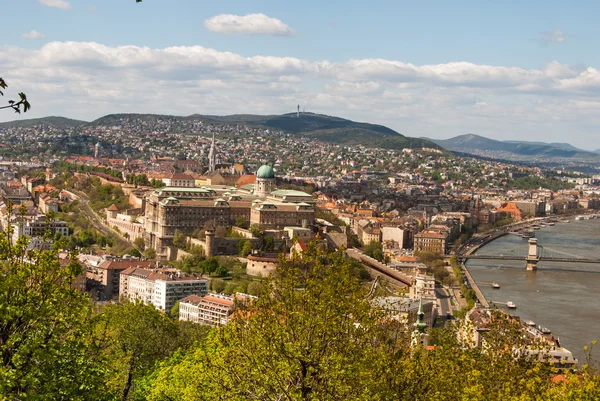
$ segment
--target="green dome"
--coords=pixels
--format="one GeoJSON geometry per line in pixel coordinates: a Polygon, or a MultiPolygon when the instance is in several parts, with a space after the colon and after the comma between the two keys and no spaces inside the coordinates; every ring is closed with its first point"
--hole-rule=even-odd
{"type": "Polygon", "coordinates": [[[260,178],[267,179],[271,179],[275,178],[275,174],[273,169],[271,166],[267,165],[262,165],[258,170],[255,177],[260,178]]]}

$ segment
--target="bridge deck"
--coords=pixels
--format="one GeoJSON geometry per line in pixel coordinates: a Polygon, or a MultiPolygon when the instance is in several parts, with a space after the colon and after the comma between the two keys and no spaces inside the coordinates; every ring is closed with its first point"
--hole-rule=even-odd
{"type": "MultiPolygon", "coordinates": [[[[524,261],[528,260],[526,256],[506,256],[484,255],[463,255],[459,256],[464,260],[470,259],[491,260],[505,260],[524,261]]],[[[538,257],[538,261],[555,262],[580,263],[596,263],[600,264],[600,260],[596,259],[572,258],[567,258],[545,257],[538,257]]]]}

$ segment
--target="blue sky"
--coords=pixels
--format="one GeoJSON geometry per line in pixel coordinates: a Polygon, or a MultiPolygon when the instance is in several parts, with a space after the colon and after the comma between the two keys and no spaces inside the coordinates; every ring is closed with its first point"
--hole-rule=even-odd
{"type": "Polygon", "coordinates": [[[13,90],[24,90],[33,103],[32,111],[21,117],[3,113],[0,120],[57,115],[89,120],[111,112],[146,112],[180,114],[280,113],[290,111],[299,103],[308,110],[387,125],[406,135],[444,138],[471,132],[498,139],[566,141],[587,149],[600,148],[600,83],[598,43],[600,24],[596,23],[600,2],[579,2],[575,6],[563,1],[439,1],[417,2],[389,1],[249,1],[147,0],[137,5],[134,0],[20,0],[3,6],[1,74],[13,90]]]}

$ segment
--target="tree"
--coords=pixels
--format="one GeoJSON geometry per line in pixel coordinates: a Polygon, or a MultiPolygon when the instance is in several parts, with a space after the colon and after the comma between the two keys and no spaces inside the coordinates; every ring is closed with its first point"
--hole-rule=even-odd
{"type": "Polygon", "coordinates": [[[180,249],[186,249],[187,247],[187,239],[185,235],[181,230],[177,229],[176,229],[174,233],[173,240],[173,246],[174,246],[180,249]]]}
{"type": "Polygon", "coordinates": [[[376,359],[372,352],[377,312],[366,300],[359,281],[349,274],[349,267],[342,253],[326,253],[312,246],[309,254],[305,253],[302,260],[298,258],[291,262],[283,262],[278,276],[267,283],[261,297],[248,304],[238,305],[246,319],[234,319],[212,336],[210,346],[190,354],[167,373],[159,372],[159,377],[176,379],[167,386],[161,382],[154,384],[150,399],[160,399],[161,392],[164,399],[185,399],[206,399],[217,396],[221,399],[246,400],[280,399],[301,400],[376,399],[369,382],[377,380],[368,374],[368,368],[376,359]],[[186,375],[183,366],[194,371],[198,379],[184,384],[179,375],[186,375]],[[208,384],[208,371],[214,372],[212,384],[208,384]]]}
{"type": "MultiPolygon", "coordinates": [[[[1,106],[0,109],[5,109],[9,108],[13,109],[16,113],[20,114],[22,108],[23,112],[27,112],[31,107],[31,106],[27,99],[25,94],[22,92],[18,93],[19,99],[18,101],[12,100],[12,99],[8,101],[8,106],[1,106]]],[[[0,77],[0,96],[3,96],[4,94],[2,90],[6,89],[8,86],[4,79],[0,77]]]]}
{"type": "Polygon", "coordinates": [[[248,284],[247,288],[247,292],[249,295],[258,296],[260,295],[263,289],[263,285],[259,282],[255,281],[253,281],[248,284]]]}
{"type": "Polygon", "coordinates": [[[94,319],[94,327],[97,333],[98,339],[96,344],[107,361],[106,380],[112,393],[120,394],[119,399],[127,400],[130,392],[135,386],[137,381],[153,368],[157,362],[171,355],[177,348],[177,325],[164,314],[155,309],[153,305],[136,302],[134,303],[125,301],[117,304],[109,304],[94,319]]]}
{"type": "Polygon", "coordinates": [[[144,251],[145,247],[145,242],[143,238],[138,237],[138,238],[135,239],[133,243],[140,251],[144,251]]]}
{"type": "Polygon", "coordinates": [[[224,280],[220,279],[214,279],[211,281],[211,285],[212,291],[219,293],[223,292],[226,287],[227,283],[224,280]]]}
{"type": "Polygon", "coordinates": [[[179,313],[180,301],[177,301],[173,306],[170,311],[170,315],[173,319],[177,320],[179,317],[179,313]]]}
{"type": "Polygon", "coordinates": [[[210,274],[216,272],[219,267],[219,262],[217,258],[213,257],[206,259],[203,263],[203,265],[202,270],[207,273],[210,274]]]}
{"type": "Polygon", "coordinates": [[[139,250],[135,248],[131,248],[128,252],[129,255],[136,257],[141,257],[142,255],[139,250]]]}
{"type": "Polygon", "coordinates": [[[384,256],[383,251],[382,244],[376,241],[372,241],[366,246],[364,250],[366,255],[367,255],[381,262],[384,260],[384,256]]]}
{"type": "Polygon", "coordinates": [[[147,248],[144,252],[143,254],[146,259],[156,259],[157,255],[156,251],[152,248],[147,248]]]}
{"type": "Polygon", "coordinates": [[[92,308],[88,296],[70,287],[73,280],[83,272],[78,262],[76,253],[71,253],[66,266],[61,266],[58,256],[59,250],[66,248],[67,240],[66,236],[54,243],[52,249],[39,251],[33,250],[29,251],[26,258],[27,241],[23,236],[11,247],[8,238],[12,233],[0,233],[0,257],[3,261],[0,270],[2,277],[0,281],[0,392],[5,399],[54,399],[58,400],[77,399],[101,399],[102,385],[100,378],[101,367],[97,364],[94,349],[87,346],[91,333],[88,329],[92,308]]]}
{"type": "Polygon", "coordinates": [[[249,221],[244,217],[243,216],[239,216],[236,220],[235,226],[245,229],[248,229],[250,225],[249,221]]]}
{"type": "Polygon", "coordinates": [[[254,237],[258,238],[263,236],[264,235],[264,231],[260,225],[255,223],[250,226],[250,231],[254,237]]]}
{"type": "Polygon", "coordinates": [[[242,241],[238,242],[238,247],[240,256],[245,257],[249,255],[252,251],[253,250],[253,246],[251,242],[247,240],[246,241],[242,241]]]}

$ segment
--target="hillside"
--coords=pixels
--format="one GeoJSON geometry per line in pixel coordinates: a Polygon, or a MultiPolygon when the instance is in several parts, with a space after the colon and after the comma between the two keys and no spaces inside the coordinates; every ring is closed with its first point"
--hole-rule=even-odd
{"type": "Polygon", "coordinates": [[[564,143],[553,143],[514,141],[499,141],[472,134],[467,134],[444,140],[432,139],[437,144],[449,150],[479,155],[480,156],[489,156],[511,160],[523,160],[534,158],[539,160],[548,159],[572,159],[596,161],[600,160],[599,155],[573,147],[574,146],[564,143]]]}
{"type": "Polygon", "coordinates": [[[48,117],[39,119],[21,120],[0,124],[0,128],[21,127],[30,127],[42,124],[48,124],[63,128],[83,126],[111,126],[121,124],[126,120],[128,124],[142,123],[157,120],[175,122],[181,121],[200,120],[214,124],[232,124],[266,128],[314,138],[331,143],[339,144],[372,146],[390,149],[417,148],[425,147],[443,150],[441,146],[427,139],[406,137],[395,131],[382,125],[351,121],[347,119],[311,113],[301,113],[299,117],[294,113],[280,115],[253,115],[245,114],[221,116],[195,114],[188,116],[183,116],[148,114],[110,114],[89,122],[74,120],[61,117],[48,117]]]}
{"type": "Polygon", "coordinates": [[[33,119],[17,120],[8,122],[0,123],[0,128],[31,127],[41,125],[51,125],[55,126],[59,128],[66,128],[77,127],[86,124],[87,122],[79,120],[71,119],[63,117],[55,116],[46,117],[33,119]]]}
{"type": "Polygon", "coordinates": [[[88,124],[93,126],[106,125],[114,125],[126,118],[130,122],[137,120],[142,122],[151,119],[157,119],[168,121],[200,120],[216,124],[226,124],[245,125],[289,132],[303,136],[312,137],[326,142],[339,144],[375,146],[389,149],[418,148],[426,147],[438,149],[442,149],[439,145],[425,139],[406,137],[391,129],[381,125],[357,122],[337,117],[308,113],[301,113],[299,118],[295,113],[280,115],[257,115],[243,114],[223,116],[194,114],[187,117],[167,115],[143,114],[113,114],[102,117],[88,124]]]}
{"type": "Polygon", "coordinates": [[[207,116],[194,115],[194,117],[213,120],[230,124],[244,124],[269,128],[316,138],[325,142],[341,144],[358,144],[393,149],[430,147],[430,148],[441,149],[441,147],[426,139],[406,137],[391,129],[381,125],[357,122],[337,117],[304,112],[298,117],[296,113],[263,116],[253,115],[207,116]]]}

